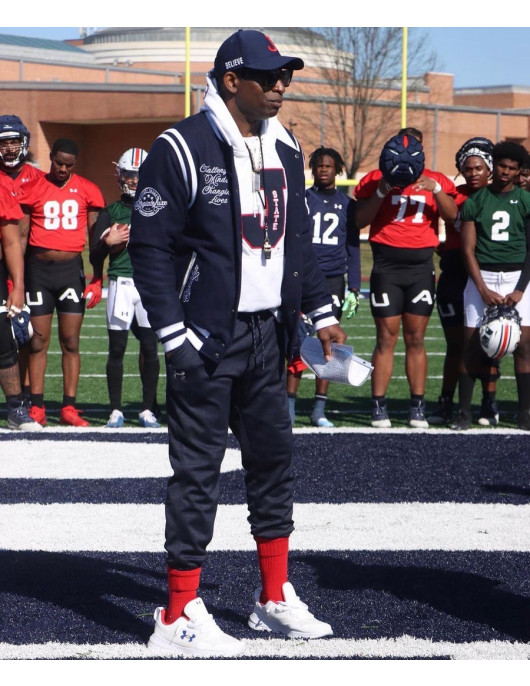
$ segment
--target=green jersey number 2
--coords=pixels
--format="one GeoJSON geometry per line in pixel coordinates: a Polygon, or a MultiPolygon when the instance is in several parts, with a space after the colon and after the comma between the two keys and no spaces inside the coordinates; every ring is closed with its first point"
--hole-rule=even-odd
{"type": "Polygon", "coordinates": [[[492,218],[495,222],[492,226],[491,231],[491,241],[509,241],[509,233],[508,229],[510,222],[510,216],[508,212],[499,210],[493,213],[492,218]]]}

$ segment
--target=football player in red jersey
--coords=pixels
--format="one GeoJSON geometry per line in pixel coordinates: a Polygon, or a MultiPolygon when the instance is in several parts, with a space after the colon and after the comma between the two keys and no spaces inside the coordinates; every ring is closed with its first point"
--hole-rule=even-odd
{"type": "Polygon", "coordinates": [[[14,115],[0,115],[0,184],[15,195],[21,204],[25,190],[37,179],[43,176],[43,172],[27,162],[30,139],[30,133],[18,116],[14,115]]]}
{"type": "MultiPolygon", "coordinates": [[[[454,221],[457,215],[457,208],[453,198],[456,191],[453,183],[441,173],[425,169],[416,181],[404,188],[394,187],[384,179],[381,171],[377,169],[363,177],[356,188],[355,195],[358,200],[356,218],[359,229],[370,224],[370,239],[374,261],[370,282],[371,311],[375,321],[377,338],[372,360],[374,367],[372,378],[372,426],[384,429],[391,426],[386,404],[386,392],[392,375],[394,352],[402,323],[406,351],[405,364],[411,395],[408,424],[415,428],[427,428],[424,397],[427,368],[427,359],[424,343],[424,335],[434,304],[434,276],[433,253],[439,242],[437,234],[439,217],[454,221]]],[[[399,135],[411,136],[422,142],[422,133],[416,129],[409,128],[400,130],[399,135]]]]}
{"type": "Polygon", "coordinates": [[[24,306],[24,263],[18,223],[23,217],[20,207],[11,193],[0,185],[0,240],[4,257],[0,261],[0,385],[5,395],[8,408],[8,428],[29,431],[41,430],[40,426],[30,417],[22,396],[17,356],[19,343],[26,343],[29,337],[28,320],[26,315],[21,312],[24,306]],[[7,281],[8,272],[11,276],[13,287],[8,294],[7,281]]]}
{"type": "MultiPolygon", "coordinates": [[[[467,269],[460,245],[460,210],[468,197],[489,183],[493,166],[492,156],[493,144],[488,138],[475,137],[466,141],[457,152],[455,158],[457,169],[466,182],[458,186],[456,201],[459,211],[459,216],[455,222],[446,222],[446,241],[439,247],[441,272],[437,286],[437,307],[446,341],[446,353],[444,362],[442,386],[437,408],[428,420],[430,425],[446,425],[451,423],[453,416],[453,397],[458,383],[460,359],[464,348],[464,309],[463,296],[468,277],[467,269]]],[[[499,375],[498,361],[489,360],[485,357],[479,373],[482,383],[483,397],[478,423],[484,426],[495,426],[500,418],[495,398],[496,382],[499,375]]]]}
{"type": "Polygon", "coordinates": [[[80,417],[75,402],[80,370],[79,337],[85,306],[85,280],[81,254],[87,241],[87,229],[91,231],[100,210],[106,205],[101,192],[94,183],[74,173],[78,152],[77,144],[70,139],[62,138],[55,141],[50,155],[51,171],[32,185],[31,194],[24,199],[30,214],[30,226],[26,259],[26,287],[27,301],[32,313],[31,322],[35,332],[30,345],[29,368],[31,391],[31,416],[43,426],[47,421],[44,403],[44,382],[53,313],[57,309],[59,337],[62,353],[63,385],[63,403],[60,415],[60,423],[76,426],[89,426],[88,422],[80,417]]]}
{"type": "MultiPolygon", "coordinates": [[[[20,118],[15,115],[0,115],[0,185],[6,188],[17,200],[19,204],[23,202],[23,198],[25,193],[37,179],[43,176],[43,172],[27,162],[29,155],[30,133],[20,118]]],[[[26,345],[19,352],[19,364],[22,376],[24,397],[28,407],[30,391],[27,373],[27,359],[29,350],[26,345]]],[[[27,233],[29,229],[29,219],[26,214],[18,223],[24,249],[27,241],[27,233]]]]}

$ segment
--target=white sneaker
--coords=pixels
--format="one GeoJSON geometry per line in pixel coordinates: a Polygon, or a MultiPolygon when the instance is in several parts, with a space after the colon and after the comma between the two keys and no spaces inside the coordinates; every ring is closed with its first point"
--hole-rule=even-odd
{"type": "Polygon", "coordinates": [[[249,627],[258,631],[278,631],[290,638],[317,638],[334,635],[330,625],[315,618],[309,611],[307,605],[300,600],[290,582],[285,582],[282,587],[283,601],[277,602],[269,601],[263,606],[259,601],[260,591],[256,590],[254,611],[250,616],[248,622],[249,627]]]}
{"type": "Polygon", "coordinates": [[[201,598],[195,598],[186,605],[184,609],[186,617],[182,616],[170,625],[163,624],[162,618],[165,611],[164,608],[157,608],[154,613],[155,623],[155,629],[148,642],[149,649],[158,651],[162,650],[186,656],[205,657],[231,657],[242,653],[245,645],[240,641],[226,634],[218,627],[211,614],[209,614],[201,598]]]}
{"type": "Polygon", "coordinates": [[[124,416],[121,411],[116,409],[111,412],[110,416],[105,428],[119,428],[123,427],[124,423],[124,416]]]}
{"type": "Polygon", "coordinates": [[[144,428],[160,428],[161,426],[157,420],[155,416],[150,410],[147,409],[139,413],[139,418],[140,426],[144,428]]]}

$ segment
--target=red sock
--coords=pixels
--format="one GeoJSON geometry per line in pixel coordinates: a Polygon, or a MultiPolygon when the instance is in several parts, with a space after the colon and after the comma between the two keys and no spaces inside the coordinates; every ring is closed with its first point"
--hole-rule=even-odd
{"type": "Polygon", "coordinates": [[[201,568],[189,570],[178,570],[168,567],[168,586],[169,594],[168,607],[165,612],[164,623],[171,624],[184,614],[183,610],[187,603],[196,598],[200,580],[201,568]]]}
{"type": "Polygon", "coordinates": [[[273,539],[267,539],[260,537],[255,537],[257,545],[258,557],[259,564],[262,582],[262,589],[260,597],[260,601],[263,605],[270,600],[277,602],[283,600],[282,587],[287,580],[288,553],[289,541],[289,537],[285,537],[273,539]]]}

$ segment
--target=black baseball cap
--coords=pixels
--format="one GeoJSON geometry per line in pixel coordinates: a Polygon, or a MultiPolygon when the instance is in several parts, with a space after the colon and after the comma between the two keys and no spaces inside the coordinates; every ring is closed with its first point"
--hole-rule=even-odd
{"type": "Polygon", "coordinates": [[[221,78],[227,71],[234,71],[243,67],[257,70],[268,71],[283,68],[289,68],[295,70],[304,69],[304,63],[302,59],[296,57],[282,56],[270,38],[260,31],[247,29],[240,29],[224,41],[217,52],[214,64],[214,73],[217,78],[221,78]]]}

